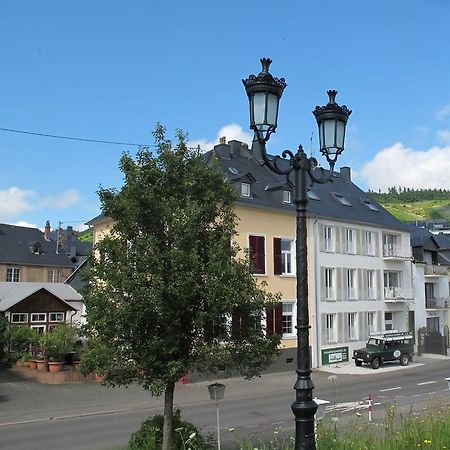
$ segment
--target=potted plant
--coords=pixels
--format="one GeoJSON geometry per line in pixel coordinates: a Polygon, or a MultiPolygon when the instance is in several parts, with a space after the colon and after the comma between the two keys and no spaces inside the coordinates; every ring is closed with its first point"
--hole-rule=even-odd
{"type": "MultiPolygon", "coordinates": [[[[28,355],[32,353],[32,349],[35,347],[39,340],[39,334],[36,329],[26,326],[23,325],[19,326],[13,326],[11,329],[10,340],[12,348],[22,355],[28,355]]],[[[33,358],[28,358],[27,356],[26,360],[28,367],[32,368],[36,368],[33,358]]],[[[25,363],[22,356],[22,361],[25,363]]]]}
{"type": "Polygon", "coordinates": [[[65,356],[68,352],[73,351],[76,335],[76,328],[66,324],[61,324],[56,327],[42,336],[41,343],[43,347],[45,357],[48,358],[48,366],[50,372],[60,371],[63,369],[65,356]]]}

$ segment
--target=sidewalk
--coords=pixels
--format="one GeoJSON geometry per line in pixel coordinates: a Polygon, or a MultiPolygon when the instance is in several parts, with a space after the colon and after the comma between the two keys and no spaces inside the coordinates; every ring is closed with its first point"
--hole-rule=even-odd
{"type": "MultiPolygon", "coordinates": [[[[320,368],[316,370],[337,374],[366,375],[373,375],[376,371],[368,364],[364,364],[360,367],[356,366],[352,359],[349,361],[320,367],[320,368]]],[[[377,370],[380,371],[387,372],[399,370],[406,370],[439,360],[450,360],[449,356],[433,354],[423,354],[420,356],[414,356],[413,361],[406,366],[401,366],[398,361],[386,362],[377,370]]]]}

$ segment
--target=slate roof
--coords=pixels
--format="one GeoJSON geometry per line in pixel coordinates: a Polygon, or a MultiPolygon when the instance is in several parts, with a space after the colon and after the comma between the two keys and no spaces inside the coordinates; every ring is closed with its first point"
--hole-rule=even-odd
{"type": "MultiPolygon", "coordinates": [[[[346,222],[355,222],[372,225],[399,231],[409,231],[408,226],[397,219],[374,200],[370,199],[367,194],[351,181],[349,168],[342,168],[340,172],[334,172],[331,183],[320,184],[316,183],[311,187],[312,196],[316,196],[320,200],[309,199],[307,212],[309,216],[316,216],[346,222]],[[340,196],[346,199],[352,206],[345,206],[338,200],[340,196]],[[369,208],[367,202],[375,209],[369,208]]],[[[232,141],[227,144],[220,144],[205,155],[206,161],[216,159],[227,177],[232,183],[241,176],[251,174],[255,181],[251,186],[252,194],[250,198],[238,197],[237,205],[281,211],[295,214],[295,205],[283,203],[279,186],[289,187],[284,176],[273,173],[268,167],[263,166],[258,147],[254,145],[251,150],[238,141],[232,141]]],[[[294,177],[292,173],[289,180],[294,187],[294,177]]],[[[239,183],[235,181],[236,188],[239,194],[239,183]]],[[[324,169],[317,168],[318,173],[324,169]]]]}
{"type": "Polygon", "coordinates": [[[67,302],[82,301],[82,296],[75,291],[71,286],[63,283],[51,283],[29,282],[0,282],[0,311],[5,311],[36,292],[42,289],[46,290],[57,297],[64,302],[67,303],[70,308],[77,309],[72,305],[67,302]]]}
{"type": "Polygon", "coordinates": [[[46,241],[42,232],[36,228],[23,227],[6,224],[0,224],[0,263],[7,264],[34,265],[60,267],[74,267],[73,263],[65,253],[56,254],[56,243],[51,241],[46,241]]]}

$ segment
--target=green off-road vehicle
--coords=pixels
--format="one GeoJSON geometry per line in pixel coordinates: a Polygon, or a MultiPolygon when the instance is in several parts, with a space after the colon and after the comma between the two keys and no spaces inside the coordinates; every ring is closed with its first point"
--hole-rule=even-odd
{"type": "Polygon", "coordinates": [[[364,363],[371,364],[373,369],[377,369],[386,361],[393,361],[398,360],[402,366],[406,366],[412,359],[414,354],[413,337],[412,333],[408,332],[386,331],[379,334],[370,336],[365,348],[354,350],[352,358],[355,360],[355,365],[360,366],[364,363]]]}

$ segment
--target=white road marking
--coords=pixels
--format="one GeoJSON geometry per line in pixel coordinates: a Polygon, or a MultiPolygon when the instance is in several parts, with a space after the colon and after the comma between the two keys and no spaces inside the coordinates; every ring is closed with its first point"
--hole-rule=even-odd
{"type": "Polygon", "coordinates": [[[419,386],[431,384],[433,384],[437,382],[433,380],[431,381],[430,381],[419,383],[416,384],[419,386]]]}
{"type": "Polygon", "coordinates": [[[379,390],[379,392],[384,392],[396,390],[402,389],[402,387],[393,387],[395,388],[391,388],[379,390]]]}

